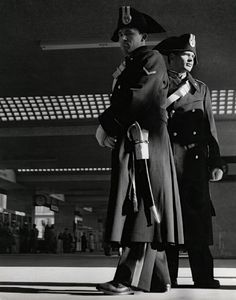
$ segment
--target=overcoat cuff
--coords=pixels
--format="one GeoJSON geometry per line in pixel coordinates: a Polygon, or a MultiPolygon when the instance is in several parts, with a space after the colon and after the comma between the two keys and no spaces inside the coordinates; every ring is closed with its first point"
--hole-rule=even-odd
{"type": "Polygon", "coordinates": [[[98,118],[101,125],[105,131],[109,136],[115,136],[120,135],[120,134],[123,130],[124,127],[123,126],[115,116],[110,107],[104,111],[98,118]]]}
{"type": "Polygon", "coordinates": [[[222,159],[220,158],[222,157],[217,157],[213,158],[209,158],[208,161],[208,165],[210,170],[212,170],[216,168],[218,168],[222,170],[222,172],[224,168],[223,166],[224,164],[222,159]]]}

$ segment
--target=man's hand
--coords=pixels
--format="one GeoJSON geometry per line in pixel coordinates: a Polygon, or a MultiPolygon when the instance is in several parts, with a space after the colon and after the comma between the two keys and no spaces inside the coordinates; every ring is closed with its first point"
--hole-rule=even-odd
{"type": "Polygon", "coordinates": [[[114,149],[116,142],[117,141],[116,138],[110,136],[106,136],[105,140],[104,141],[104,146],[109,148],[114,149]]]}
{"type": "Polygon", "coordinates": [[[107,147],[113,149],[115,147],[116,139],[116,138],[108,136],[104,130],[101,125],[99,125],[96,131],[96,138],[98,142],[99,145],[103,147],[107,147]]]}
{"type": "Polygon", "coordinates": [[[218,168],[214,168],[211,172],[211,176],[210,181],[217,181],[221,180],[223,176],[223,172],[222,170],[218,168]]]}
{"type": "Polygon", "coordinates": [[[106,132],[104,130],[101,125],[99,125],[96,131],[96,135],[95,135],[99,145],[103,147],[105,147],[104,142],[107,136],[106,132]]]}

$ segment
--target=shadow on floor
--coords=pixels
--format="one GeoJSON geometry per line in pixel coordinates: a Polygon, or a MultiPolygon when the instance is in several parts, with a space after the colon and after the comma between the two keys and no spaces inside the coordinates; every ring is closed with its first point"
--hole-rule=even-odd
{"type": "Polygon", "coordinates": [[[76,296],[81,295],[88,296],[93,295],[100,296],[104,296],[104,294],[100,292],[95,289],[96,285],[95,283],[91,284],[92,283],[70,283],[38,282],[0,282],[0,293],[7,293],[30,294],[61,294],[74,295],[76,296]],[[34,286],[38,286],[67,287],[78,287],[78,289],[59,289],[55,288],[50,289],[46,288],[38,288],[34,286]],[[84,289],[81,287],[88,288],[92,288],[90,289],[84,289]],[[32,285],[33,287],[28,287],[32,285]]]}
{"type": "Polygon", "coordinates": [[[1,290],[1,286],[38,286],[51,286],[72,287],[96,287],[97,283],[78,283],[72,282],[74,283],[62,282],[18,282],[14,281],[8,282],[7,281],[1,282],[0,280],[0,288],[1,290]]]}
{"type": "MultiPolygon", "coordinates": [[[[179,284],[178,287],[172,288],[175,289],[193,289],[195,290],[200,288],[195,287],[191,284],[179,284]]],[[[234,285],[220,285],[222,286],[218,289],[221,290],[236,290],[236,286],[234,285]]],[[[211,288],[205,288],[208,290],[211,288]]]]}
{"type": "MultiPolygon", "coordinates": [[[[94,295],[99,296],[104,296],[103,292],[100,292],[95,289],[97,283],[73,283],[51,282],[0,282],[0,293],[12,293],[27,294],[57,294],[78,295],[90,296],[94,295]],[[37,288],[42,286],[50,287],[54,287],[56,288],[37,288]],[[67,287],[67,289],[57,289],[56,287],[67,287]],[[78,289],[68,289],[68,287],[73,287],[78,287],[78,289]],[[33,285],[35,287],[29,287],[33,285]]],[[[236,290],[236,286],[232,285],[223,285],[219,290],[236,290]]],[[[196,289],[190,284],[186,285],[179,285],[176,289],[196,289]]]]}

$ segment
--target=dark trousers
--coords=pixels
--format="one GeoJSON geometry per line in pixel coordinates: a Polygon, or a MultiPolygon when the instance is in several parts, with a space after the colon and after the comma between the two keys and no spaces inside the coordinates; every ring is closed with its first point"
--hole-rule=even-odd
{"type": "MultiPolygon", "coordinates": [[[[192,278],[195,283],[204,282],[208,282],[214,279],[213,270],[213,259],[208,245],[192,245],[187,247],[186,247],[189,257],[189,261],[192,274],[192,278]]],[[[166,250],[168,265],[170,274],[171,282],[176,282],[178,277],[179,257],[179,248],[175,246],[169,246],[166,250]]]]}
{"type": "Polygon", "coordinates": [[[170,280],[167,262],[166,255],[164,251],[159,251],[152,249],[150,243],[132,243],[131,247],[126,247],[123,252],[120,258],[116,271],[115,275],[113,280],[117,282],[122,283],[128,286],[132,286],[146,291],[161,291],[165,288],[167,284],[170,284],[170,280]]]}

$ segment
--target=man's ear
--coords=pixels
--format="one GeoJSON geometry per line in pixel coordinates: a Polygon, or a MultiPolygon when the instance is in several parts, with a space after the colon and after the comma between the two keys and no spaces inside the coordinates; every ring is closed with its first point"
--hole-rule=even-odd
{"type": "Polygon", "coordinates": [[[174,53],[170,53],[168,56],[168,63],[171,63],[175,56],[175,54],[174,53]]]}
{"type": "Polygon", "coordinates": [[[169,55],[169,59],[172,60],[174,57],[175,56],[174,53],[170,53],[169,55]]]}
{"type": "Polygon", "coordinates": [[[143,33],[142,36],[142,41],[146,41],[146,40],[148,36],[148,34],[147,33],[143,33]]]}

